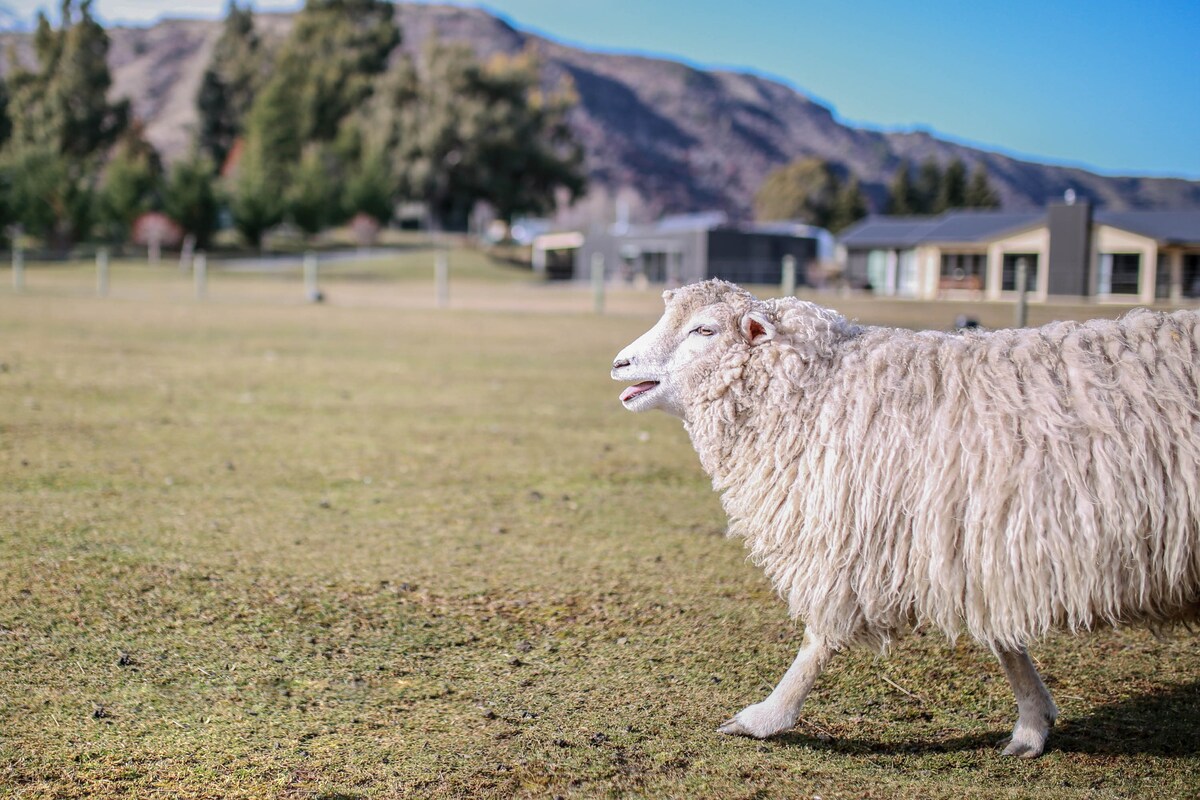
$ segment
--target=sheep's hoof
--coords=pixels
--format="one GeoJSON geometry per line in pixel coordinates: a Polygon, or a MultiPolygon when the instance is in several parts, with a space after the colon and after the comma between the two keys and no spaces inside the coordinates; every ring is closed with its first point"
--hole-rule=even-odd
{"type": "Polygon", "coordinates": [[[717,729],[719,733],[734,736],[742,736],[753,737],[753,734],[741,725],[735,717],[725,722],[717,729]]]}
{"type": "Polygon", "coordinates": [[[1030,759],[1036,758],[1042,755],[1049,732],[1022,728],[1018,726],[1013,735],[1007,739],[1007,745],[1002,752],[1002,755],[1030,759]]]}
{"type": "Polygon", "coordinates": [[[796,719],[787,717],[768,705],[760,703],[748,707],[720,726],[717,732],[727,735],[743,736],[758,739],[763,739],[786,732],[794,726],[796,719]]]}

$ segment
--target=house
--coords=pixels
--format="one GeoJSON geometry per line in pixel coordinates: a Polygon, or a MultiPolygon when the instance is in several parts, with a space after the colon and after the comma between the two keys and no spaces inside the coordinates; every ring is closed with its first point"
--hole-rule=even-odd
{"type": "Polygon", "coordinates": [[[1157,301],[1182,302],[1200,297],[1200,211],[1096,211],[1086,202],[1066,202],[1035,212],[957,210],[934,217],[871,216],[848,228],[838,240],[838,260],[847,282],[879,294],[929,299],[944,297],[973,297],[992,300],[1015,298],[1018,264],[1025,263],[1029,300],[1044,301],[1051,297],[1145,304],[1157,301]]]}
{"type": "Polygon", "coordinates": [[[585,234],[574,232],[549,233],[534,239],[532,259],[535,271],[550,278],[591,280],[591,264],[602,262],[606,279],[676,286],[709,278],[721,278],[743,284],[780,284],[784,256],[795,257],[797,284],[804,284],[808,265],[818,257],[822,239],[828,239],[828,232],[805,225],[786,223],[755,225],[733,225],[722,212],[705,213],[666,217],[654,223],[643,225],[621,223],[585,234]]]}

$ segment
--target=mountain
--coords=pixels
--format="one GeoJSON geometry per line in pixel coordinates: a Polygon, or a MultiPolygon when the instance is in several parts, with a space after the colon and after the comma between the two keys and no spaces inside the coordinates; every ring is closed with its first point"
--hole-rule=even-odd
{"type": "MultiPolygon", "coordinates": [[[[748,217],[756,189],[769,171],[795,158],[817,155],[859,176],[876,209],[882,209],[887,186],[902,158],[916,163],[932,155],[944,164],[957,156],[972,166],[983,163],[1006,209],[1034,209],[1072,189],[1082,198],[1113,210],[1200,207],[1200,182],[1166,178],[1102,176],[1082,169],[1036,163],[942,140],[926,132],[883,132],[839,123],[831,110],[786,84],[756,75],[724,70],[704,70],[666,59],[587,51],[524,32],[484,10],[452,6],[400,3],[396,8],[407,52],[418,54],[431,36],[468,44],[482,57],[532,48],[540,55],[548,84],[570,78],[581,101],[569,120],[585,149],[592,186],[611,195],[632,189],[640,196],[642,213],[651,214],[721,209],[736,217],[748,217]]],[[[110,62],[114,77],[113,94],[132,98],[134,111],[146,124],[147,135],[168,160],[187,151],[197,118],[195,96],[221,25],[215,21],[165,20],[149,28],[111,28],[110,62]]],[[[266,42],[280,41],[291,27],[292,15],[259,13],[255,20],[266,42]]],[[[28,37],[8,33],[0,37],[0,50],[13,48],[28,58],[28,37]]]]}

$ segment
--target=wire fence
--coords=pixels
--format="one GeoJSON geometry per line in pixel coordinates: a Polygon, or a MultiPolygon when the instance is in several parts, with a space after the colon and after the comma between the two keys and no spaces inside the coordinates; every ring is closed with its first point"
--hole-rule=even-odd
{"type": "Polygon", "coordinates": [[[397,249],[309,251],[304,253],[216,256],[197,252],[190,260],[164,254],[156,263],[147,257],[113,258],[103,249],[65,259],[30,258],[19,252],[9,253],[7,271],[0,263],[0,294],[40,296],[85,297],[141,302],[252,303],[295,305],[317,303],[347,307],[437,308],[578,313],[600,311],[617,314],[649,314],[661,310],[660,290],[600,286],[608,302],[597,305],[595,285],[573,281],[546,281],[527,268],[471,248],[427,246],[397,249]]]}

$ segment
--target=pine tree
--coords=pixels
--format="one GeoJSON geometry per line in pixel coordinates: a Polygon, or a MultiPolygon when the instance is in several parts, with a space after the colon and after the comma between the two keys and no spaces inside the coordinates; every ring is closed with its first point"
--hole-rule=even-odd
{"type": "Polygon", "coordinates": [[[922,162],[919,168],[914,188],[914,213],[921,214],[937,213],[936,207],[943,180],[942,170],[935,157],[931,156],[922,162]]]}
{"type": "Polygon", "coordinates": [[[223,164],[236,139],[243,134],[246,116],[266,74],[266,59],[254,26],[253,11],[248,7],[242,8],[233,0],[230,4],[220,37],[214,46],[209,65],[204,74],[197,99],[199,114],[198,145],[218,169],[223,164]]]}
{"type": "Polygon", "coordinates": [[[832,233],[838,233],[867,215],[868,209],[866,198],[861,189],[860,183],[857,177],[852,176],[848,181],[844,183],[838,188],[829,217],[828,228],[832,233]]]}
{"type": "MultiPolygon", "coordinates": [[[[278,90],[280,84],[287,84],[296,101],[295,115],[290,124],[298,129],[299,141],[303,144],[314,141],[330,142],[336,138],[343,120],[370,97],[376,76],[386,69],[390,52],[401,42],[401,33],[394,20],[395,7],[385,0],[309,0],[299,13],[266,89],[278,90]]],[[[298,151],[284,155],[299,159],[298,151]]]]}
{"type": "Polygon", "coordinates": [[[988,178],[986,166],[980,163],[972,173],[965,193],[965,206],[972,208],[992,209],[1000,208],[1001,204],[999,196],[992,187],[988,178]]]}
{"type": "Polygon", "coordinates": [[[889,188],[888,213],[895,215],[912,215],[918,213],[918,199],[915,187],[912,182],[911,165],[907,160],[903,160],[897,169],[889,188]]]}
{"type": "Polygon", "coordinates": [[[934,208],[936,214],[947,210],[963,208],[966,204],[966,179],[967,173],[965,163],[959,158],[955,158],[950,163],[943,174],[934,208]]]}
{"type": "Polygon", "coordinates": [[[44,14],[40,14],[33,41],[36,69],[15,66],[8,77],[8,116],[13,127],[2,157],[11,174],[15,210],[28,229],[61,249],[89,231],[97,180],[106,153],[129,123],[128,101],[112,103],[106,98],[111,81],[106,59],[109,43],[105,30],[91,17],[91,0],[61,0],[61,28],[53,28],[44,14]]]}

